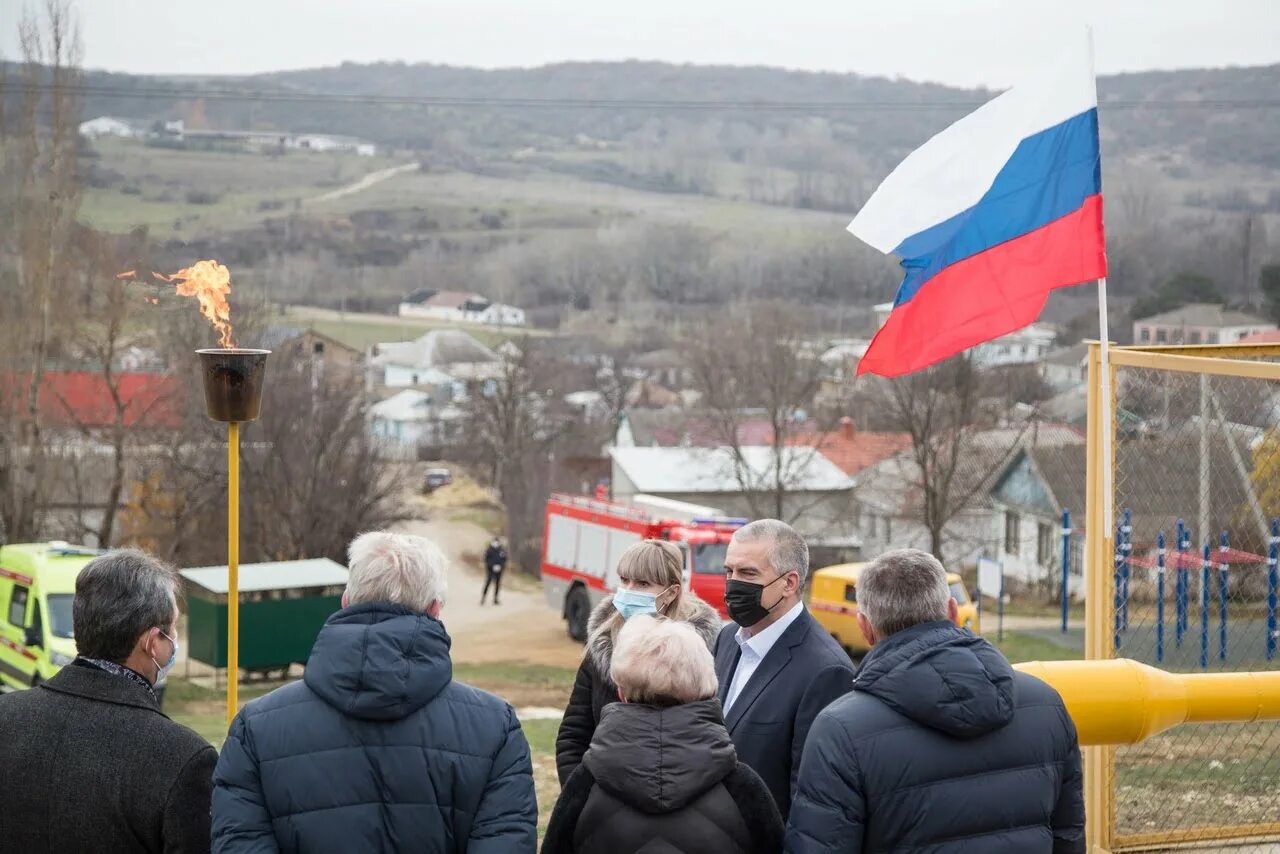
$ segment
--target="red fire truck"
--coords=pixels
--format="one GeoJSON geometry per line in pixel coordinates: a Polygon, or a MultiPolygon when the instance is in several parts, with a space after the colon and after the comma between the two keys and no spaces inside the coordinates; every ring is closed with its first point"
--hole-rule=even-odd
{"type": "Polygon", "coordinates": [[[616,588],[616,561],[626,548],[644,539],[665,539],[678,545],[685,556],[684,586],[717,609],[727,619],[724,601],[724,559],[731,534],[747,520],[721,516],[713,509],[638,494],[627,504],[580,496],[555,494],[547,501],[541,574],[548,605],[559,610],[566,621],[570,637],[585,642],[588,620],[592,607],[616,588]]]}

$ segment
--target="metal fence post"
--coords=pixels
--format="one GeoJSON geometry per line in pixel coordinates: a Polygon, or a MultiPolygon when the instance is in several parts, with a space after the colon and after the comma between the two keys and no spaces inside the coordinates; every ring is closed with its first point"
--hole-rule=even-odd
{"type": "Polygon", "coordinates": [[[1069,510],[1063,509],[1062,514],[1062,569],[1061,592],[1061,631],[1065,634],[1068,630],[1069,606],[1069,583],[1070,543],[1071,531],[1069,510]]]}
{"type": "Polygon", "coordinates": [[[1188,617],[1188,602],[1187,551],[1190,544],[1190,536],[1183,519],[1178,519],[1177,524],[1177,558],[1175,582],[1175,644],[1177,648],[1181,648],[1183,636],[1187,629],[1188,617]]]}
{"type": "Polygon", "coordinates": [[[1273,518],[1271,524],[1271,534],[1269,543],[1268,562],[1267,633],[1266,657],[1269,662],[1274,659],[1277,646],[1277,606],[1278,558],[1280,558],[1280,519],[1273,518]]]}
{"type": "Polygon", "coordinates": [[[1157,539],[1157,614],[1156,637],[1156,653],[1158,662],[1163,662],[1164,646],[1164,603],[1165,581],[1165,532],[1159,531],[1157,539]]]}
{"type": "Polygon", "coordinates": [[[1121,602],[1122,608],[1122,630],[1127,632],[1129,628],[1129,609],[1132,549],[1132,538],[1131,509],[1126,507],[1123,513],[1123,544],[1121,549],[1123,557],[1122,571],[1123,593],[1121,602]]]}
{"type": "Polygon", "coordinates": [[[1227,658],[1228,626],[1228,573],[1229,569],[1228,558],[1229,543],[1228,532],[1224,530],[1220,536],[1219,593],[1219,660],[1225,662],[1227,658]]]}
{"type": "Polygon", "coordinates": [[[1210,593],[1211,546],[1206,542],[1203,546],[1200,599],[1201,621],[1200,666],[1206,669],[1208,662],[1208,648],[1210,593]]]}

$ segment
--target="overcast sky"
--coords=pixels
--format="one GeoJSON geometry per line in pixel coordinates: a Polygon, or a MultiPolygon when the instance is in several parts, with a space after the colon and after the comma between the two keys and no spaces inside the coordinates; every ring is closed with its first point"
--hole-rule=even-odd
{"type": "MultiPolygon", "coordinates": [[[[849,71],[965,85],[1007,86],[1073,26],[1094,25],[1098,72],[1280,63],[1280,0],[813,0],[470,0],[77,0],[87,67],[144,73],[242,73],[385,60],[491,67],[531,66],[567,60],[651,59],[706,64],[766,65],[809,70],[849,71]]],[[[35,0],[0,0],[0,54],[13,59],[17,10],[35,0]]]]}

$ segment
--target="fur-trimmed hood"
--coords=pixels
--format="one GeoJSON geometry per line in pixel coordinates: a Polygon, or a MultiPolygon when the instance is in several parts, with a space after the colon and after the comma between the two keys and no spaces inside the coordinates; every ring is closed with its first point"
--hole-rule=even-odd
{"type": "MultiPolygon", "coordinates": [[[[613,605],[612,595],[598,603],[591,613],[588,623],[588,654],[598,674],[605,680],[609,681],[612,655],[618,627],[610,627],[610,620],[617,612],[613,605]]],[[[706,643],[709,650],[714,651],[715,643],[723,624],[717,611],[691,591],[685,590],[681,598],[680,612],[675,618],[690,624],[706,643]]]]}

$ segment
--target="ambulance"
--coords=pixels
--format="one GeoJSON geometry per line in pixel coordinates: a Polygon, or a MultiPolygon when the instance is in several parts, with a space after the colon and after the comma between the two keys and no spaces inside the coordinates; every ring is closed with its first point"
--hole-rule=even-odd
{"type": "MultiPolygon", "coordinates": [[[[76,577],[85,565],[105,552],[56,541],[47,543],[0,546],[0,689],[18,690],[33,687],[49,679],[77,655],[73,634],[73,606],[76,577]]],[[[166,684],[164,679],[154,687],[157,700],[162,703],[166,684]]]]}
{"type": "Polygon", "coordinates": [[[73,632],[72,612],[76,575],[99,551],[72,547],[64,543],[12,544],[0,548],[0,685],[12,689],[29,688],[49,679],[62,667],[70,663],[76,654],[73,632]]]}

